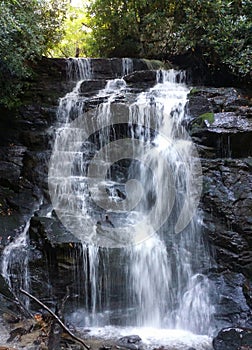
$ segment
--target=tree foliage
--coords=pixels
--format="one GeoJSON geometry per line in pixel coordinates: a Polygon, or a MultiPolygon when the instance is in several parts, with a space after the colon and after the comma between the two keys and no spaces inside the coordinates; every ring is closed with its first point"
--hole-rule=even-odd
{"type": "Polygon", "coordinates": [[[90,28],[86,27],[88,23],[86,10],[84,4],[84,0],[83,1],[83,7],[77,7],[69,6],[63,26],[64,33],[65,33],[60,42],[49,51],[55,57],[74,57],[76,54],[76,50],[78,47],[80,56],[86,56],[87,52],[86,51],[86,43],[90,33],[90,28]]]}
{"type": "Polygon", "coordinates": [[[66,12],[67,0],[0,0],[0,80],[1,84],[0,97],[0,102],[10,107],[17,102],[17,97],[22,90],[24,84],[20,82],[31,74],[27,62],[34,60],[46,53],[61,39],[62,31],[62,24],[64,20],[66,12]]]}
{"type": "Polygon", "coordinates": [[[178,26],[178,39],[177,50],[191,49],[198,50],[209,64],[216,65],[220,63],[228,65],[231,71],[239,75],[246,75],[251,71],[252,39],[252,3],[248,1],[233,0],[233,1],[226,0],[204,1],[196,0],[192,2],[185,0],[181,3],[178,12],[180,12],[180,23],[178,26]]]}
{"type": "Polygon", "coordinates": [[[91,0],[88,8],[89,24],[92,28],[92,35],[88,43],[88,53],[92,56],[134,56],[150,58],[168,59],[172,56],[191,51],[196,52],[209,65],[225,64],[235,73],[239,75],[246,75],[251,71],[252,3],[248,0],[158,0],[91,0]]]}

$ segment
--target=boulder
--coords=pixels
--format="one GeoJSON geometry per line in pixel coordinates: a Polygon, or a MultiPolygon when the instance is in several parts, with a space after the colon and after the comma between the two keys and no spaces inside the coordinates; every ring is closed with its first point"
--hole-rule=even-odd
{"type": "Polygon", "coordinates": [[[128,336],[125,336],[121,338],[117,341],[117,346],[133,350],[137,350],[142,348],[141,338],[137,335],[132,335],[128,336]]]}
{"type": "Polygon", "coordinates": [[[151,87],[155,85],[157,81],[157,74],[155,70],[149,70],[147,71],[140,71],[134,72],[124,77],[124,79],[129,85],[134,87],[135,88],[144,88],[146,89],[151,87]]]}
{"type": "Polygon", "coordinates": [[[33,248],[30,252],[30,259],[29,267],[31,272],[31,276],[35,276],[31,280],[31,289],[34,290],[35,295],[42,295],[46,293],[50,293],[52,287],[54,295],[64,295],[66,286],[71,284],[71,288],[75,289],[74,283],[78,284],[82,282],[79,280],[74,281],[73,277],[83,265],[82,254],[82,244],[78,239],[65,229],[56,217],[42,217],[36,216],[31,219],[29,231],[30,244],[33,248]],[[45,285],[41,285],[41,281],[45,281],[45,285]],[[42,268],[46,266],[46,269],[42,268]]]}
{"type": "MultiPolygon", "coordinates": [[[[227,157],[248,157],[252,155],[252,122],[251,118],[252,104],[250,98],[240,91],[233,88],[200,88],[194,87],[189,94],[189,100],[187,106],[188,113],[192,119],[189,123],[190,133],[194,140],[202,146],[209,147],[213,150],[210,156],[226,158],[227,157]]],[[[207,152],[201,153],[205,157],[207,152]]]]}
{"type": "Polygon", "coordinates": [[[234,328],[225,328],[220,331],[213,341],[213,346],[214,350],[233,350],[244,349],[248,350],[252,348],[252,329],[234,328]]]}
{"type": "Polygon", "coordinates": [[[209,279],[211,283],[210,295],[212,302],[215,307],[214,313],[215,323],[215,332],[221,329],[235,325],[242,327],[251,327],[252,320],[249,303],[248,303],[250,297],[245,295],[250,290],[251,286],[247,278],[244,277],[242,273],[237,273],[230,271],[226,271],[219,267],[216,271],[212,270],[209,274],[209,279]]]}
{"type": "Polygon", "coordinates": [[[106,85],[106,80],[100,79],[93,80],[95,79],[92,80],[85,80],[81,83],[80,90],[85,96],[91,96],[99,92],[99,90],[104,89],[106,85]]]}

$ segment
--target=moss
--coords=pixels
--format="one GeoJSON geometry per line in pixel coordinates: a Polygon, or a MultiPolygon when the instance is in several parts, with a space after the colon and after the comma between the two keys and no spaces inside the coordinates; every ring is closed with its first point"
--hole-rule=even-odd
{"type": "Polygon", "coordinates": [[[172,66],[169,62],[165,62],[157,60],[155,60],[141,59],[145,62],[149,69],[155,70],[162,69],[171,69],[172,67],[172,66]]]}
{"type": "Polygon", "coordinates": [[[196,88],[192,88],[189,93],[189,95],[193,95],[197,94],[200,90],[196,88]]]}
{"type": "Polygon", "coordinates": [[[209,112],[207,113],[201,114],[198,118],[202,120],[202,124],[204,120],[207,120],[211,125],[214,121],[214,114],[213,112],[209,112]]]}
{"type": "Polygon", "coordinates": [[[202,114],[195,118],[192,122],[192,126],[195,127],[203,127],[204,125],[204,121],[208,121],[209,124],[212,124],[214,121],[214,113],[212,112],[208,112],[203,114],[202,114]]]}

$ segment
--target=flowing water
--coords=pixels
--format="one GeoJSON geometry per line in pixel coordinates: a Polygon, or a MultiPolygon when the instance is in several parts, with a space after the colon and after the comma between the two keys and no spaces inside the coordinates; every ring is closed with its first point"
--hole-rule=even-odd
{"type": "MultiPolygon", "coordinates": [[[[58,127],[49,172],[49,186],[53,206],[64,225],[83,242],[83,267],[85,298],[84,305],[69,316],[79,326],[103,327],[109,331],[111,326],[138,327],[138,333],[147,328],[158,337],[163,339],[158,330],[165,329],[180,329],[200,334],[210,334],[212,309],[208,295],[209,287],[207,278],[203,273],[204,268],[209,266],[209,258],[200,233],[201,218],[197,208],[201,190],[201,173],[196,151],[183,125],[186,118],[185,109],[189,90],[185,83],[185,73],[173,71],[158,71],[156,85],[147,91],[136,94],[127,85],[123,78],[108,81],[106,87],[93,98],[100,102],[96,108],[86,113],[87,98],[81,93],[81,82],[92,78],[91,61],[75,59],[69,63],[70,78],[78,81],[73,91],[61,99],[58,110],[58,127]]],[[[132,61],[126,58],[122,62],[122,76],[133,71],[132,61]]],[[[202,349],[208,348],[210,339],[204,338],[202,349]]],[[[190,346],[198,342],[191,341],[183,344],[190,346]]],[[[145,336],[147,344],[151,339],[145,336]]],[[[182,332],[177,337],[183,338],[182,332]]]]}
{"type": "Polygon", "coordinates": [[[28,242],[28,237],[27,233],[29,229],[30,224],[30,220],[28,220],[21,233],[11,242],[6,246],[3,252],[2,256],[2,260],[1,271],[3,276],[7,282],[15,296],[18,296],[20,301],[24,303],[24,304],[27,309],[30,301],[19,292],[19,288],[23,288],[25,290],[29,290],[29,279],[28,258],[29,256],[28,251],[29,247],[28,242]]]}
{"type": "Polygon", "coordinates": [[[0,319],[0,344],[5,344],[8,338],[9,338],[9,334],[5,327],[1,318],[0,319]]]}

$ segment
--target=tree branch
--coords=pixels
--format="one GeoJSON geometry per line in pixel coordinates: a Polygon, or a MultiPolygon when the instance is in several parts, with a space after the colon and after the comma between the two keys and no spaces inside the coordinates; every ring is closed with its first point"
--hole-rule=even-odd
{"type": "Polygon", "coordinates": [[[68,335],[78,342],[80,343],[88,350],[90,349],[90,346],[89,346],[80,338],[74,335],[65,325],[53,311],[39,300],[35,297],[26,291],[22,289],[20,289],[20,292],[24,294],[36,302],[42,307],[50,313],[53,317],[60,325],[65,331],[68,335]]]}

